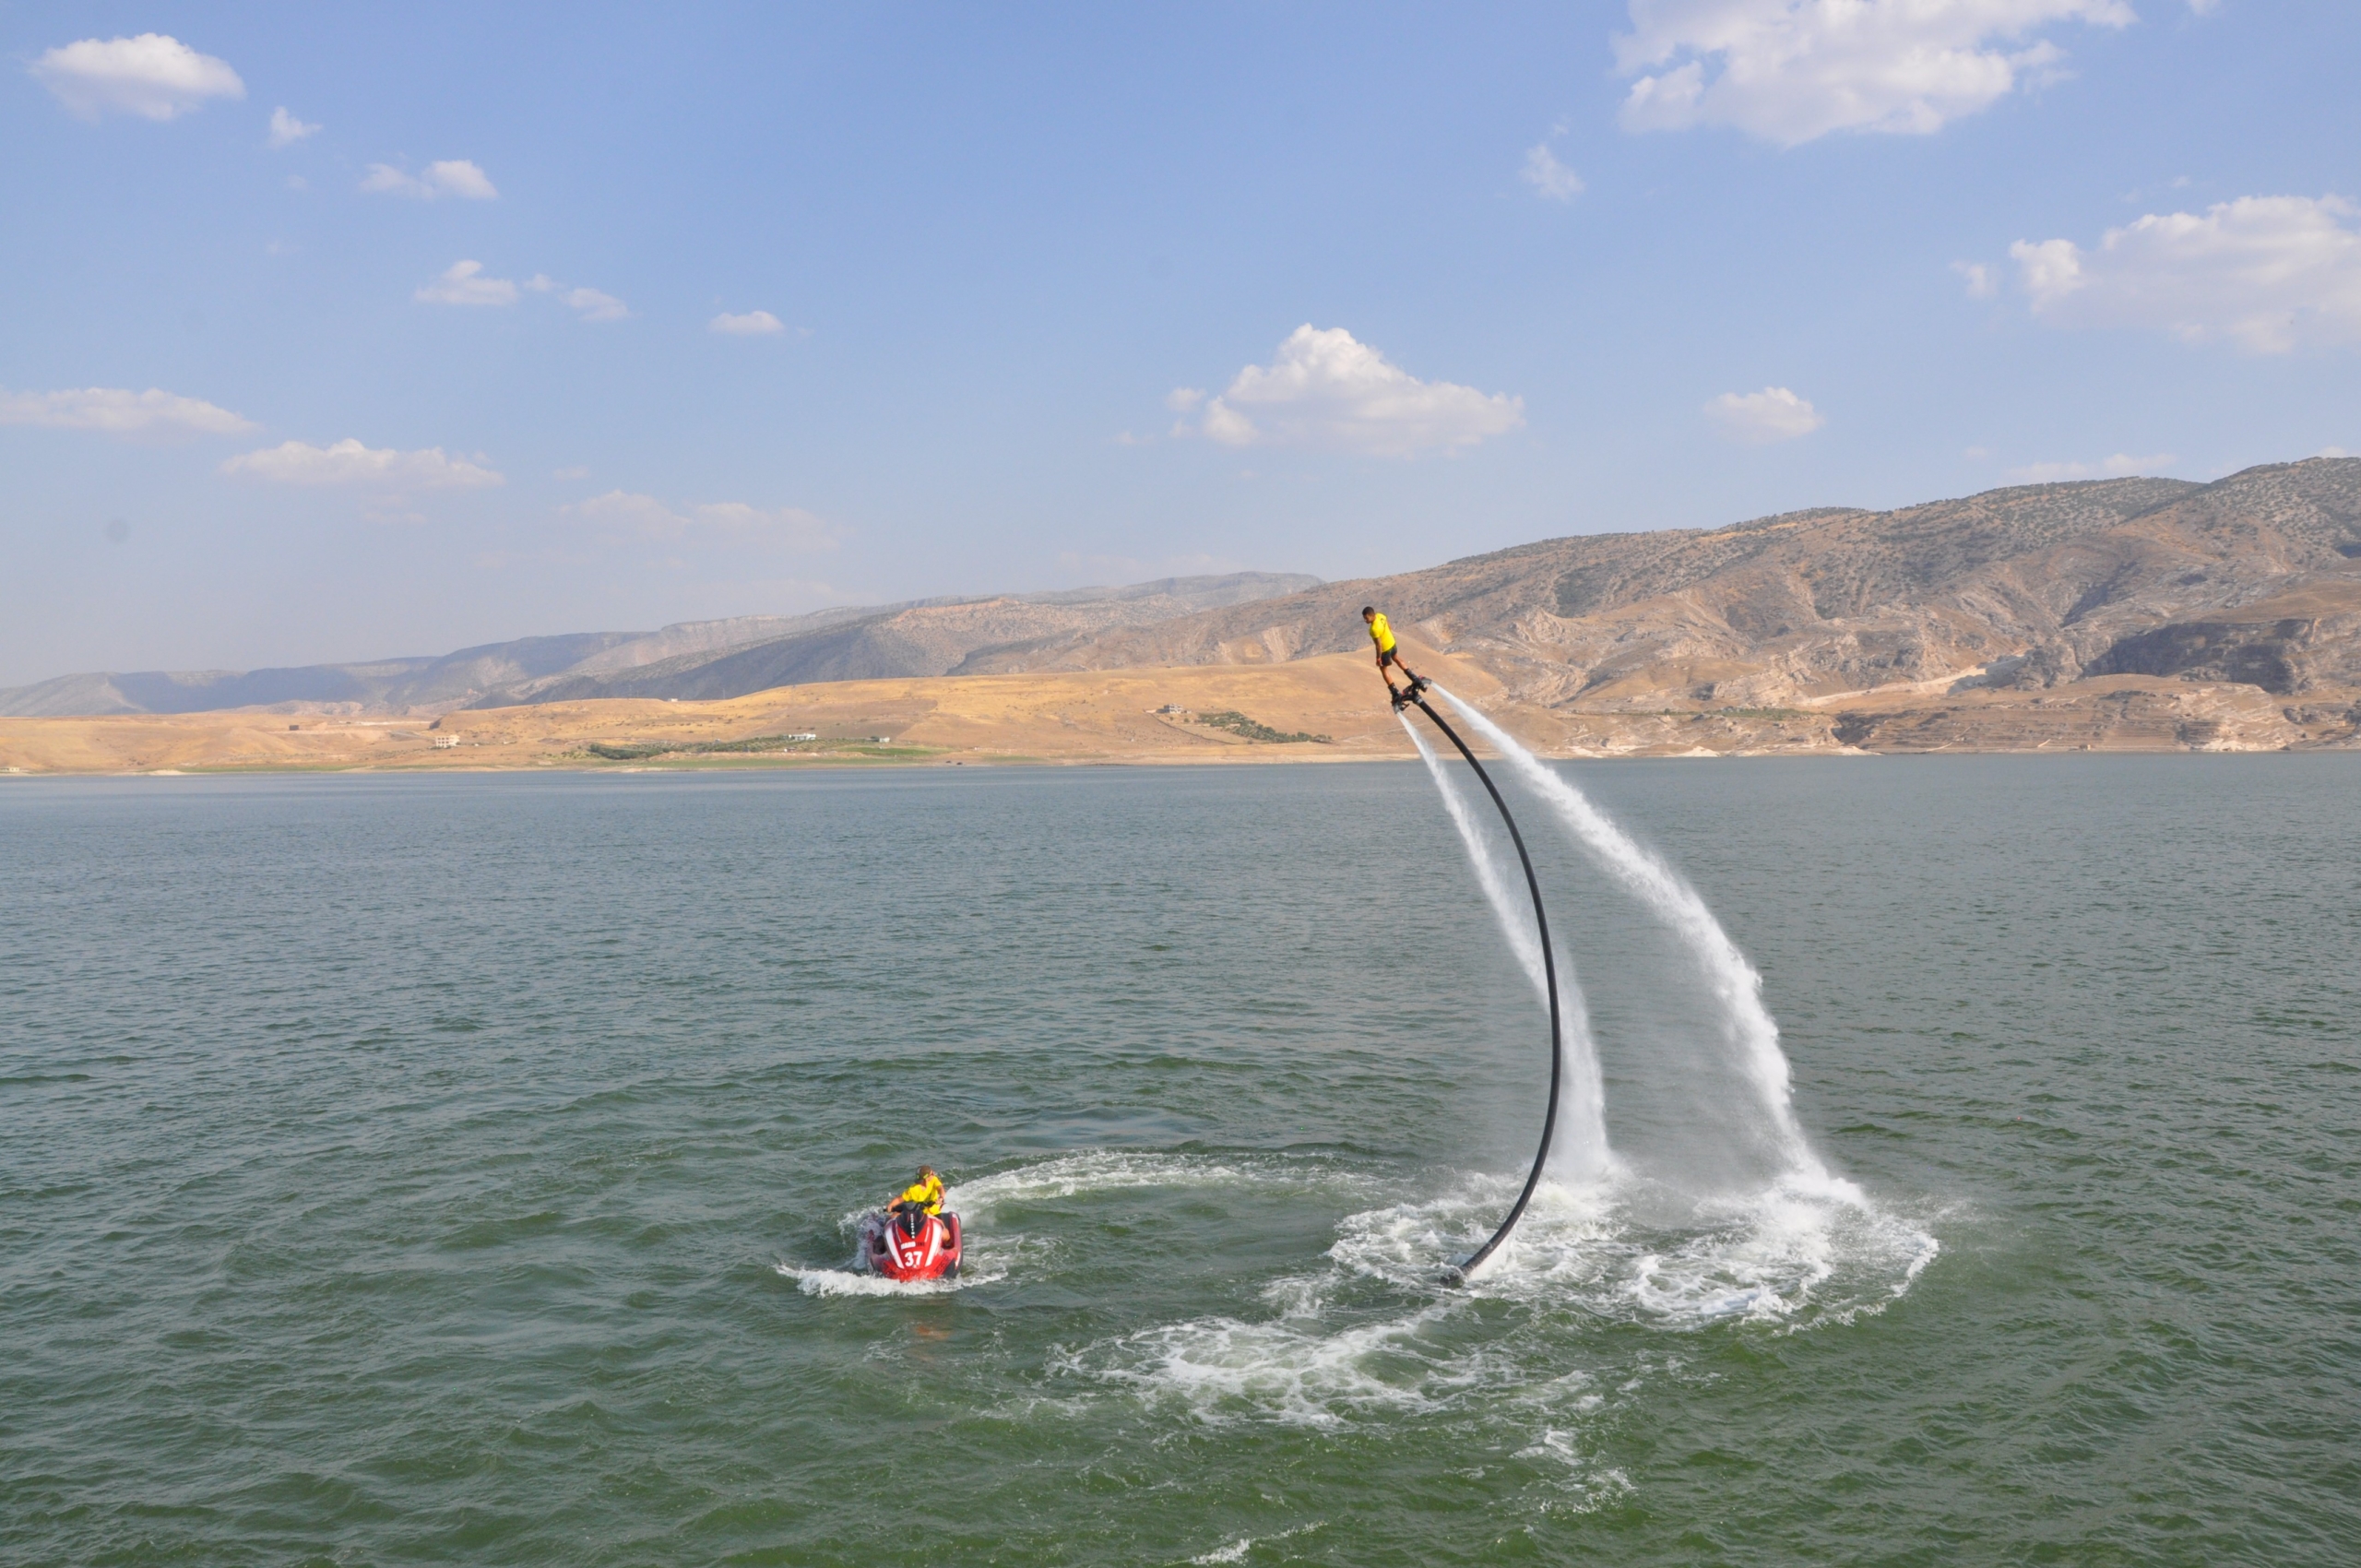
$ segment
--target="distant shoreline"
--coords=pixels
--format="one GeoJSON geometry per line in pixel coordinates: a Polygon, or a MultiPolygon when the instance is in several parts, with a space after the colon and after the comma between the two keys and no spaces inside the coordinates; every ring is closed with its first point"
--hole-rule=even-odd
{"type": "MultiPolygon", "coordinates": [[[[789,686],[712,703],[625,697],[394,718],[260,711],[0,719],[0,778],[440,771],[577,773],[1173,765],[1330,764],[1416,756],[1364,656],[1340,654],[1281,662],[902,679],[789,686]]],[[[1596,710],[1520,701],[1484,661],[1420,649],[1418,668],[1487,711],[1536,753],[1559,760],[1781,755],[2259,753],[2361,748],[2361,692],[2322,691],[2289,699],[2251,685],[2142,675],[2114,676],[2026,691],[1922,682],[1804,699],[1794,706],[1596,710]]]]}

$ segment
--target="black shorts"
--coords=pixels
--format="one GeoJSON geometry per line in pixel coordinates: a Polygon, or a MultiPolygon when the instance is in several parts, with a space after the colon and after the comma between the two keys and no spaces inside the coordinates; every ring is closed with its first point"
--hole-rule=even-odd
{"type": "Polygon", "coordinates": [[[1399,667],[1398,648],[1381,650],[1378,654],[1378,662],[1381,668],[1387,666],[1399,667]]]}

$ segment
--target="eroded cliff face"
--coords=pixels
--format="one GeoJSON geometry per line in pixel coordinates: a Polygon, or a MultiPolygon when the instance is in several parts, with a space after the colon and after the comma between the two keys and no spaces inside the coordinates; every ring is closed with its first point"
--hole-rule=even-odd
{"type": "MultiPolygon", "coordinates": [[[[1997,745],[2047,744],[2065,705],[2096,700],[2093,681],[2130,676],[2239,688],[2258,700],[2312,697],[2324,713],[2345,711],[2338,694],[2361,685],[2361,459],[2317,459],[2249,469],[2211,485],[2150,479],[2020,487],[1884,513],[1833,509],[1784,515],[1720,529],[1560,539],[1390,578],[1347,583],[1168,622],[1145,636],[1119,632],[1083,642],[1032,668],[1109,669],[1152,663],[1268,663],[1359,647],[1358,605],[1379,601],[1412,639],[1477,660],[1502,681],[1508,700],[1576,717],[1744,714],[1784,708],[1888,714],[1813,743],[1898,746],[1906,731],[1964,745],[1972,730],[1997,745]],[[2046,709],[2013,700],[1926,707],[1916,731],[1889,716],[1895,699],[1954,699],[1967,693],[2060,694],[2046,709]]],[[[2239,745],[2327,743],[2327,731],[2282,719],[2164,716],[2163,696],[2143,695],[2074,720],[2094,735],[2136,735],[2142,743],[2204,746],[2219,739],[2207,723],[2228,724],[2239,745]]]]}

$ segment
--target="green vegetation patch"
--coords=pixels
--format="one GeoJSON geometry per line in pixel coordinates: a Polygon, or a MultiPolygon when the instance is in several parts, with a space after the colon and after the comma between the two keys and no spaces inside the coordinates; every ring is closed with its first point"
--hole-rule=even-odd
{"type": "Polygon", "coordinates": [[[784,734],[730,741],[703,742],[660,741],[628,742],[590,742],[567,755],[595,757],[611,761],[633,762],[661,758],[743,756],[753,753],[838,757],[854,756],[884,759],[915,759],[935,754],[935,748],[847,740],[801,741],[784,734]]]}
{"type": "Polygon", "coordinates": [[[589,742],[583,749],[589,754],[615,761],[635,761],[661,755],[737,754],[783,751],[795,744],[785,734],[730,741],[708,742],[658,741],[640,742],[589,742]]]}
{"type": "Polygon", "coordinates": [[[1282,732],[1251,719],[1237,710],[1223,710],[1198,715],[1196,721],[1200,724],[1231,732],[1250,741],[1271,743],[1332,743],[1330,736],[1305,732],[1282,732]]]}

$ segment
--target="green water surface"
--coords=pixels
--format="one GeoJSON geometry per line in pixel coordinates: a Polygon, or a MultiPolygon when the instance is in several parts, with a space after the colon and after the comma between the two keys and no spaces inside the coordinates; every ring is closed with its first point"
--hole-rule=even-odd
{"type": "Polygon", "coordinates": [[[42,1563],[2354,1563],[2361,1538],[2361,756],[1681,761],[1570,770],[1692,880],[1763,974],[1812,1147],[1854,1195],[1737,1191],[1704,1136],[1743,1086],[1679,1054],[1706,1007],[1675,951],[1559,836],[1529,818],[1560,932],[1592,1003],[1623,1186],[1544,1195],[1526,1242],[1467,1291],[1435,1283],[1433,1264],[1483,1232],[1521,1175],[1539,1119],[1542,1016],[1415,766],[800,775],[8,781],[0,813],[0,1562],[42,1563]],[[846,1276],[853,1218],[925,1158],[943,1167],[972,1238],[960,1289],[898,1292],[846,1276]]]}

